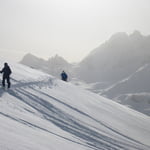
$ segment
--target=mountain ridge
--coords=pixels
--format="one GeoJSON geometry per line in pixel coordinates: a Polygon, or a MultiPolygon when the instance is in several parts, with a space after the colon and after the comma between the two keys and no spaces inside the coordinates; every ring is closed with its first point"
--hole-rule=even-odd
{"type": "Polygon", "coordinates": [[[119,149],[148,150],[150,147],[149,143],[150,131],[149,129],[150,121],[149,117],[140,113],[95,94],[73,85],[59,80],[49,75],[34,69],[19,64],[11,63],[11,66],[13,73],[11,77],[12,81],[12,88],[7,91],[0,90],[1,91],[0,98],[0,122],[1,120],[0,129],[1,134],[0,137],[0,146],[2,150],[7,150],[9,149],[14,150],[18,149],[29,150],[46,150],[50,149],[53,150],[57,149],[74,150],[78,149],[81,150],[91,150],[108,149],[115,150],[119,149]]]}
{"type": "Polygon", "coordinates": [[[78,76],[83,80],[89,83],[94,82],[100,82],[100,81],[104,82],[104,81],[112,83],[116,82],[128,76],[147,63],[150,62],[150,50],[149,52],[150,46],[150,40],[149,36],[144,36],[139,33],[141,32],[136,31],[130,35],[127,35],[127,34],[123,32],[115,34],[108,40],[104,43],[91,52],[82,62],[80,62],[79,66],[76,71],[78,76]]]}
{"type": "MultiPolygon", "coordinates": [[[[69,79],[73,84],[79,85],[83,87],[101,95],[102,94],[107,97],[114,100],[117,98],[116,102],[117,101],[127,105],[141,112],[146,114],[150,114],[147,106],[143,104],[144,107],[139,109],[134,107],[135,103],[131,104],[128,99],[128,103],[122,101],[129,98],[132,102],[131,94],[137,95],[138,93],[143,95],[143,93],[147,93],[146,95],[150,92],[148,84],[149,84],[149,72],[147,71],[143,72],[140,80],[140,72],[137,72],[137,70],[150,63],[150,35],[142,35],[139,31],[135,30],[132,34],[128,34],[124,32],[119,32],[111,36],[108,40],[92,51],[91,51],[87,57],[77,64],[71,64],[63,63],[62,59],[55,59],[58,57],[50,58],[51,62],[50,65],[46,65],[39,67],[40,69],[59,78],[60,78],[60,73],[63,69],[68,73],[69,79]],[[133,82],[127,84],[131,86],[126,86],[126,87],[122,84],[120,84],[128,78],[134,74],[136,74],[135,78],[138,77],[137,83],[133,82]],[[144,76],[146,77],[147,81],[144,80],[144,76]],[[120,89],[122,89],[122,93],[120,93],[120,89]],[[118,88],[115,88],[116,85],[118,85],[118,88]],[[139,85],[142,88],[138,88],[139,85]],[[114,96],[110,96],[113,94],[114,92],[114,96]]],[[[148,98],[144,95],[143,99],[148,98]]],[[[134,98],[137,97],[139,96],[133,96],[134,98]]],[[[26,64],[28,63],[23,63],[26,64]]]]}
{"type": "Polygon", "coordinates": [[[26,54],[20,62],[20,63],[28,66],[32,68],[38,69],[50,74],[57,77],[60,77],[60,74],[64,69],[67,73],[68,72],[71,70],[72,66],[72,64],[68,63],[63,57],[56,55],[52,57],[47,60],[42,59],[33,55],[34,54],[27,53],[29,54],[26,54]]]}

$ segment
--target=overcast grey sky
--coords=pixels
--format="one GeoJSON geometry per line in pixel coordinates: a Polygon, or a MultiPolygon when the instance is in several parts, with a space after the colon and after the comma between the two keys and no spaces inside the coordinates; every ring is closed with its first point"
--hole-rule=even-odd
{"type": "MultiPolygon", "coordinates": [[[[84,58],[89,52],[109,38],[113,34],[117,32],[124,32],[131,33],[135,30],[139,30],[142,34],[146,35],[150,34],[150,0],[0,0],[0,49],[9,49],[10,52],[15,52],[13,57],[15,58],[15,56],[30,52],[38,56],[46,59],[51,56],[57,53],[57,54],[62,56],[70,62],[77,62],[84,58]]],[[[4,50],[1,50],[1,54],[3,54],[4,50]]]]}

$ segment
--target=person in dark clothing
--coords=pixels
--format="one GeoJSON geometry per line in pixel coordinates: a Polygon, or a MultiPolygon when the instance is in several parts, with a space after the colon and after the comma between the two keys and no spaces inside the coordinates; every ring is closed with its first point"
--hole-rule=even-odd
{"type": "Polygon", "coordinates": [[[3,73],[2,86],[5,87],[5,80],[7,80],[8,87],[9,89],[11,85],[10,80],[10,75],[12,72],[10,68],[7,63],[4,63],[4,67],[3,68],[0,72],[1,73],[3,73]]]}
{"type": "Polygon", "coordinates": [[[67,81],[68,75],[64,72],[66,71],[62,71],[61,76],[61,77],[63,81],[67,81]]]}

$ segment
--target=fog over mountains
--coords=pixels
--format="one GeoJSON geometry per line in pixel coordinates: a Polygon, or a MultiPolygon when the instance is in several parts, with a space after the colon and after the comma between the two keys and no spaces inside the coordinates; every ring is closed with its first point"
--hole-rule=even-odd
{"type": "Polygon", "coordinates": [[[113,83],[125,78],[136,71],[138,68],[150,62],[150,36],[144,36],[139,33],[141,32],[136,31],[130,35],[128,35],[125,33],[119,33],[115,34],[107,41],[94,50],[79,64],[79,68],[76,71],[80,78],[81,79],[85,80],[87,82],[98,82],[96,81],[108,82],[113,83]]]}
{"type": "Polygon", "coordinates": [[[71,78],[76,78],[87,83],[88,83],[90,90],[129,106],[133,108],[146,114],[150,115],[150,79],[149,81],[150,75],[150,35],[146,36],[142,35],[139,31],[135,31],[129,35],[123,32],[118,33],[114,34],[111,38],[101,45],[92,51],[87,57],[77,64],[75,65],[70,64],[61,57],[60,56],[56,56],[46,61],[43,60],[34,56],[29,55],[29,54],[25,56],[21,62],[22,63],[31,67],[45,71],[57,77],[60,75],[61,70],[66,70],[69,74],[71,78]]]}
{"type": "Polygon", "coordinates": [[[61,70],[66,70],[68,72],[72,67],[73,66],[66,61],[66,60],[61,57],[57,55],[48,59],[49,60],[45,60],[37,57],[29,53],[30,54],[26,54],[23,58],[21,62],[23,64],[28,66],[32,68],[38,69],[50,74],[59,78],[60,74],[63,71],[61,70]]]}

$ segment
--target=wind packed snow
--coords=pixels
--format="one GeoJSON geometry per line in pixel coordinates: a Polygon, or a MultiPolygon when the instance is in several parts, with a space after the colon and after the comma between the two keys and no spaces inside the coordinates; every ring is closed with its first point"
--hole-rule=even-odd
{"type": "MultiPolygon", "coordinates": [[[[96,94],[92,93],[70,83],[61,81],[49,75],[22,65],[11,62],[8,62],[13,72],[11,76],[12,88],[7,90],[0,89],[0,150],[150,150],[150,118],[147,116],[110,100],[102,97],[96,94]]],[[[3,62],[1,59],[0,63],[2,68],[3,62]]]]}

